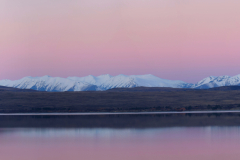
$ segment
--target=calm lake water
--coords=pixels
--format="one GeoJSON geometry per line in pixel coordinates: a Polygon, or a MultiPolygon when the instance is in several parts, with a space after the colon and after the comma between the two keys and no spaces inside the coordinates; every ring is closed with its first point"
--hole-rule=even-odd
{"type": "Polygon", "coordinates": [[[67,160],[132,160],[204,160],[239,160],[240,154],[240,114],[197,114],[153,115],[122,115],[94,116],[0,116],[0,160],[67,160]]]}

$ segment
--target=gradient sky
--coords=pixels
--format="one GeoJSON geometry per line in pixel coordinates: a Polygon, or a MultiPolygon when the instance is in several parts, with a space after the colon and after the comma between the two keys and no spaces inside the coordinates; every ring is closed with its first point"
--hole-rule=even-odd
{"type": "Polygon", "coordinates": [[[196,82],[208,76],[231,75],[240,74],[240,0],[100,0],[0,0],[0,79],[17,79],[27,76],[41,76],[45,75],[65,77],[72,76],[79,76],[109,74],[113,75],[124,74],[128,75],[137,74],[153,74],[162,78],[175,80],[177,79],[189,82],[196,82]]]}

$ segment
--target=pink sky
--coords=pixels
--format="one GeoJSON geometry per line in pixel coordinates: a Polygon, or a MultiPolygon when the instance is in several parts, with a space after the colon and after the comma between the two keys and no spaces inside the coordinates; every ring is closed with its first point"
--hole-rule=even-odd
{"type": "Polygon", "coordinates": [[[153,74],[159,77],[167,79],[177,79],[189,82],[195,82],[211,75],[217,76],[222,75],[235,75],[240,74],[240,22],[239,18],[240,12],[240,1],[234,0],[124,0],[50,0],[0,0],[0,79],[17,79],[27,76],[41,76],[45,75],[65,77],[72,76],[79,76],[109,74],[113,75],[124,74],[128,75],[137,74],[153,74]]]}

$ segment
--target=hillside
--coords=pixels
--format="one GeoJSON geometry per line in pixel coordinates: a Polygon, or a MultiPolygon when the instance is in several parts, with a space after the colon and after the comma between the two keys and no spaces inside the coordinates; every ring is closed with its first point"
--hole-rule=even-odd
{"type": "Polygon", "coordinates": [[[174,90],[170,88],[166,88],[162,90],[164,88],[159,88],[160,90],[156,92],[157,88],[151,91],[145,91],[150,89],[148,88],[133,88],[132,90],[140,89],[137,91],[126,91],[122,92],[117,89],[106,91],[101,91],[95,92],[91,91],[79,92],[34,92],[27,90],[31,92],[18,92],[10,90],[0,90],[0,113],[33,112],[115,112],[138,111],[172,111],[195,110],[220,110],[239,109],[240,105],[240,90],[185,90],[178,89],[174,90]]]}
{"type": "Polygon", "coordinates": [[[0,92],[7,92],[5,91],[10,92],[38,92],[38,91],[30,89],[22,89],[14,88],[10,87],[0,86],[0,92]]]}
{"type": "Polygon", "coordinates": [[[132,88],[115,88],[107,90],[109,92],[159,92],[164,91],[168,92],[181,91],[186,91],[193,90],[195,89],[187,88],[178,88],[162,87],[136,87],[132,88]]]}

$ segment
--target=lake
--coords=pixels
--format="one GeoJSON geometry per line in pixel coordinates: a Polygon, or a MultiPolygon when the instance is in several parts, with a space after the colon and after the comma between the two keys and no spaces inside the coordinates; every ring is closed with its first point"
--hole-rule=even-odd
{"type": "Polygon", "coordinates": [[[0,159],[7,160],[67,160],[77,160],[81,159],[86,160],[159,160],[217,160],[238,160],[240,156],[240,113],[182,113],[178,114],[146,114],[136,115],[132,114],[126,115],[29,115],[0,115],[0,159]]]}

